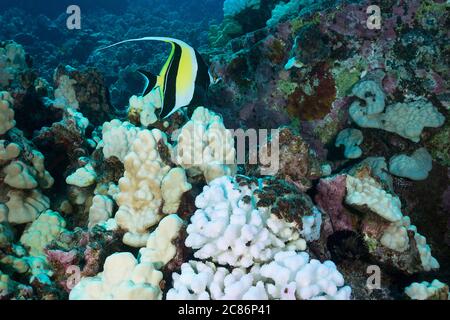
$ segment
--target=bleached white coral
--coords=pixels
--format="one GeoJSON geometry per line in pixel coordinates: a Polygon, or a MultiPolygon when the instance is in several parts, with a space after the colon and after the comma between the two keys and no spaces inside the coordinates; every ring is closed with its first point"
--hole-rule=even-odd
{"type": "Polygon", "coordinates": [[[29,254],[32,256],[40,256],[44,255],[44,248],[59,236],[65,229],[66,223],[64,219],[56,212],[48,210],[38,217],[22,235],[20,239],[21,243],[29,248],[29,254]]]}
{"type": "Polygon", "coordinates": [[[37,150],[33,150],[32,153],[33,156],[31,160],[32,165],[33,169],[32,171],[40,187],[44,189],[47,189],[53,186],[54,182],[53,178],[50,174],[45,168],[44,163],[45,159],[43,154],[37,150]]]}
{"type": "Polygon", "coordinates": [[[9,93],[4,91],[3,91],[1,92],[0,93],[0,135],[2,135],[15,126],[16,123],[14,119],[14,111],[12,108],[13,104],[13,100],[9,93]]]}
{"type": "Polygon", "coordinates": [[[14,292],[14,282],[9,276],[9,275],[2,273],[0,269],[0,299],[4,299],[10,294],[14,292]]]}
{"type": "Polygon", "coordinates": [[[225,0],[223,7],[224,15],[227,16],[234,16],[238,14],[244,10],[248,8],[251,8],[258,9],[260,5],[260,0],[225,0]]]}
{"type": "Polygon", "coordinates": [[[161,98],[159,94],[159,90],[152,90],[150,93],[144,96],[133,96],[129,99],[129,103],[128,112],[129,116],[139,115],[139,120],[142,125],[146,127],[154,123],[158,120],[157,114],[160,110],[162,106],[161,98]]]}
{"type": "Polygon", "coordinates": [[[386,192],[377,181],[370,176],[359,178],[347,175],[346,182],[347,194],[345,200],[347,204],[357,206],[367,206],[372,211],[389,221],[394,222],[398,221],[402,218],[401,203],[399,198],[386,192]]]}
{"type": "MultiPolygon", "coordinates": [[[[33,149],[32,153],[33,157],[31,160],[31,166],[30,166],[19,160],[14,160],[4,167],[2,171],[5,175],[4,182],[11,187],[17,189],[33,189],[39,186],[43,188],[49,188],[54,184],[54,180],[48,171],[45,170],[44,163],[44,156],[39,152],[33,149]]],[[[17,157],[20,153],[20,148],[14,146],[14,144],[11,144],[14,150],[10,150],[10,154],[6,156],[11,160],[13,154],[17,157]]]]}
{"type": "Polygon", "coordinates": [[[33,175],[30,169],[26,164],[21,161],[13,161],[2,170],[5,175],[4,182],[8,185],[14,188],[19,189],[32,189],[37,188],[38,184],[33,175]]]}
{"type": "Polygon", "coordinates": [[[117,157],[121,162],[124,162],[125,156],[130,152],[132,144],[140,130],[129,122],[122,122],[119,120],[115,119],[110,122],[104,122],[102,129],[102,134],[103,138],[101,143],[99,143],[98,147],[103,147],[103,154],[105,159],[109,158],[113,156],[117,157]]]}
{"type": "Polygon", "coordinates": [[[70,300],[159,300],[163,297],[160,287],[160,283],[163,277],[162,273],[156,269],[152,263],[144,262],[140,263],[131,253],[125,252],[113,254],[106,259],[103,271],[94,277],[83,278],[71,291],[69,297],[70,300]]]}
{"type": "Polygon", "coordinates": [[[420,283],[414,282],[409,286],[405,288],[405,294],[414,300],[440,299],[450,300],[449,292],[449,288],[446,284],[439,281],[440,280],[434,279],[431,283],[424,281],[420,283]]]}
{"type": "Polygon", "coordinates": [[[398,103],[387,106],[385,111],[385,97],[381,87],[375,82],[370,80],[361,82],[355,85],[352,92],[357,97],[365,101],[365,105],[358,101],[353,102],[349,109],[349,113],[354,122],[361,127],[382,129],[399,135],[418,143],[422,132],[425,127],[439,127],[444,123],[445,118],[427,99],[421,98],[408,102],[398,103]]]}
{"type": "Polygon", "coordinates": [[[167,294],[167,299],[182,299],[201,300],[205,299],[222,300],[238,300],[299,299],[303,300],[312,299],[326,299],[345,300],[350,299],[351,288],[344,285],[344,278],[337,270],[335,264],[329,260],[322,263],[317,260],[309,260],[309,256],[306,252],[298,253],[290,251],[280,252],[275,255],[274,260],[267,264],[261,265],[256,265],[249,270],[242,268],[234,268],[231,272],[225,268],[216,266],[212,263],[208,262],[190,261],[182,265],[180,274],[175,273],[172,275],[174,284],[167,294]]]}
{"type": "Polygon", "coordinates": [[[132,146],[132,151],[126,156],[124,161],[125,169],[124,177],[119,180],[120,193],[118,194],[116,199],[119,206],[119,210],[116,214],[115,219],[118,225],[127,231],[123,240],[126,244],[137,247],[145,245],[148,235],[148,229],[154,225],[160,220],[159,209],[162,205],[161,182],[170,169],[161,159],[157,149],[158,142],[163,138],[164,133],[156,129],[152,131],[144,130],[139,133],[132,146]]]}
{"type": "Polygon", "coordinates": [[[384,111],[385,107],[385,95],[380,85],[374,81],[369,80],[367,81],[358,82],[352,89],[353,95],[365,101],[367,103],[363,106],[360,101],[355,101],[350,108],[350,114],[355,122],[362,127],[376,127],[379,125],[378,114],[384,111]]]}
{"type": "MultiPolygon", "coordinates": [[[[271,260],[278,251],[285,250],[306,250],[306,241],[300,237],[303,230],[299,230],[294,222],[290,223],[280,219],[270,212],[270,208],[259,208],[255,206],[258,199],[254,192],[259,187],[255,185],[247,186],[240,186],[232,177],[223,177],[214,180],[204,187],[203,191],[196,199],[195,203],[198,209],[191,218],[191,224],[187,227],[188,236],[185,242],[186,246],[196,249],[194,256],[199,259],[211,259],[221,264],[241,267],[248,267],[254,264],[271,260]]],[[[307,222],[308,228],[312,230],[311,223],[307,222]]]]}
{"type": "Polygon", "coordinates": [[[22,46],[14,42],[10,42],[0,48],[0,87],[7,87],[10,83],[12,81],[20,75],[20,71],[27,68],[26,57],[25,51],[22,46]]]}
{"type": "Polygon", "coordinates": [[[221,299],[236,300],[257,299],[262,300],[269,298],[262,283],[256,284],[257,281],[252,273],[247,273],[245,269],[241,268],[234,268],[231,273],[225,267],[216,267],[213,263],[196,261],[191,260],[181,266],[181,273],[172,273],[173,283],[173,287],[168,291],[166,299],[171,300],[219,300],[221,299]]]}
{"type": "Polygon", "coordinates": [[[259,271],[260,275],[263,277],[266,289],[270,297],[276,299],[296,299],[307,300],[311,299],[330,300],[350,300],[351,288],[344,285],[344,279],[337,269],[335,264],[331,261],[326,261],[323,263],[315,259],[309,260],[309,255],[305,252],[298,253],[290,251],[288,252],[280,252],[276,254],[273,261],[262,266],[259,271]]]}
{"type": "Polygon", "coordinates": [[[425,148],[419,148],[410,156],[403,154],[397,155],[391,158],[389,162],[389,171],[394,175],[411,179],[412,180],[425,180],[432,168],[432,157],[425,148]]]}
{"type": "Polygon", "coordinates": [[[31,222],[36,219],[41,212],[49,208],[49,199],[41,193],[39,187],[44,189],[49,188],[53,185],[54,180],[44,166],[44,156],[36,150],[31,150],[26,156],[20,157],[22,152],[20,146],[14,143],[6,144],[6,141],[0,139],[0,166],[4,167],[0,171],[0,176],[4,184],[3,190],[6,202],[0,204],[0,222],[7,221],[12,224],[21,224],[31,222]]]}
{"type": "Polygon", "coordinates": [[[402,219],[396,222],[391,224],[384,232],[381,239],[381,244],[390,249],[400,252],[406,251],[409,247],[408,227],[410,226],[410,217],[403,217],[402,219]]]}
{"type": "Polygon", "coordinates": [[[181,229],[183,225],[183,220],[175,214],[171,214],[162,219],[157,228],[150,234],[145,248],[141,248],[139,252],[141,262],[146,262],[153,263],[158,268],[160,268],[166,264],[175,257],[177,247],[173,242],[179,237],[181,229]]]}
{"type": "Polygon", "coordinates": [[[192,186],[187,180],[186,174],[184,169],[180,168],[172,168],[168,173],[163,179],[161,184],[161,188],[162,196],[164,200],[163,209],[162,207],[163,213],[168,214],[174,213],[177,211],[180,204],[182,195],[186,192],[190,190],[192,186]]]}
{"type": "Polygon", "coordinates": [[[388,187],[388,190],[393,190],[393,182],[392,177],[389,173],[388,167],[386,161],[385,157],[367,157],[359,163],[359,165],[349,170],[349,175],[354,175],[357,171],[359,167],[365,166],[370,168],[371,174],[375,177],[379,179],[382,183],[388,187]]]}
{"type": "Polygon", "coordinates": [[[416,245],[419,252],[422,266],[425,271],[439,268],[439,264],[435,258],[431,256],[431,250],[424,237],[417,232],[417,228],[411,224],[410,218],[402,215],[400,199],[396,196],[386,192],[376,180],[369,176],[355,177],[347,174],[346,180],[347,195],[345,200],[347,204],[358,207],[365,206],[373,212],[391,222],[391,223],[384,232],[380,240],[382,245],[398,252],[405,252],[410,246],[408,231],[413,232],[416,245]]]}
{"type": "Polygon", "coordinates": [[[417,228],[413,225],[412,224],[409,228],[409,229],[414,231],[414,238],[419,252],[422,265],[425,271],[435,270],[440,268],[439,262],[431,254],[431,249],[429,245],[428,245],[425,237],[417,232],[417,228]]]}
{"type": "Polygon", "coordinates": [[[73,185],[79,187],[87,187],[92,185],[96,182],[97,176],[97,175],[94,169],[91,164],[88,163],[87,165],[78,169],[73,173],[66,178],[66,183],[70,185],[73,185]]]}
{"type": "Polygon", "coordinates": [[[5,162],[9,161],[18,157],[21,151],[20,146],[14,143],[5,144],[8,143],[4,140],[0,140],[0,161],[5,162]]]}
{"type": "Polygon", "coordinates": [[[65,109],[69,108],[78,109],[79,107],[79,103],[77,99],[75,90],[73,86],[77,83],[76,80],[72,79],[66,75],[61,75],[57,80],[58,82],[58,86],[54,93],[55,97],[54,105],[56,108],[65,109]]]}
{"type": "Polygon", "coordinates": [[[71,107],[68,107],[64,109],[63,118],[66,119],[71,119],[75,124],[82,134],[84,134],[86,130],[89,125],[89,121],[82,113],[71,107]]]}
{"type": "Polygon", "coordinates": [[[312,215],[306,215],[302,217],[302,230],[299,231],[301,236],[304,237],[305,240],[310,241],[314,241],[319,239],[320,238],[320,234],[322,223],[322,213],[317,207],[313,207],[312,210],[312,215]]]}
{"type": "Polygon", "coordinates": [[[174,136],[177,143],[174,149],[174,161],[187,170],[189,175],[194,176],[198,175],[202,172],[208,182],[218,177],[228,175],[234,174],[236,170],[235,159],[236,151],[234,147],[234,140],[231,132],[226,129],[220,116],[202,107],[198,107],[194,112],[190,121],[185,124],[179,132],[174,136]]]}
{"type": "Polygon", "coordinates": [[[419,99],[415,101],[407,103],[399,103],[387,107],[383,119],[383,128],[384,130],[396,133],[415,142],[419,142],[421,133],[425,127],[429,127],[436,128],[442,126],[446,118],[429,102],[424,99],[419,99]]]}
{"type": "Polygon", "coordinates": [[[7,195],[9,199],[5,204],[7,213],[5,214],[6,220],[12,224],[22,224],[34,221],[38,216],[42,212],[50,207],[50,203],[49,198],[44,195],[38,189],[34,189],[30,191],[14,190],[10,190],[7,195]]]}
{"type": "Polygon", "coordinates": [[[342,144],[345,148],[344,155],[347,159],[355,159],[359,158],[362,154],[362,150],[359,146],[363,141],[363,135],[361,131],[357,129],[343,129],[338,135],[336,139],[335,146],[338,147],[342,144]]]}
{"type": "Polygon", "coordinates": [[[180,199],[182,195],[182,190],[187,190],[189,186],[187,183],[181,186],[171,194],[166,191],[163,194],[162,187],[163,182],[169,186],[174,184],[169,179],[174,179],[178,182],[182,182],[184,172],[179,174],[171,174],[165,179],[171,168],[162,160],[158,151],[158,144],[161,144],[170,150],[171,146],[167,143],[167,139],[164,133],[157,129],[140,131],[134,141],[130,152],[124,159],[125,172],[123,177],[119,181],[120,192],[116,197],[117,204],[120,206],[115,218],[117,225],[127,231],[124,236],[123,241],[127,244],[136,247],[141,247],[145,246],[149,234],[148,229],[158,223],[161,218],[161,207],[166,200],[169,208],[175,211],[177,210],[176,204],[180,204],[180,199]]]}
{"type": "Polygon", "coordinates": [[[89,219],[88,228],[92,228],[98,224],[106,222],[110,218],[112,217],[113,207],[113,201],[110,197],[103,195],[95,195],[92,200],[92,204],[89,210],[89,219]]]}

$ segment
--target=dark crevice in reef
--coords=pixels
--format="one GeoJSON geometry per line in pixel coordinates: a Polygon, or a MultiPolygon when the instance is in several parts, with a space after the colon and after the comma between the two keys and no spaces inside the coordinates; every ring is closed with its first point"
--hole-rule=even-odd
{"type": "Polygon", "coordinates": [[[53,109],[51,110],[47,107],[35,91],[34,88],[29,88],[24,95],[20,104],[21,107],[15,109],[15,115],[16,125],[21,128],[25,128],[22,130],[27,138],[31,138],[34,132],[46,126],[51,126],[54,122],[61,121],[63,110],[58,111],[53,109]]]}

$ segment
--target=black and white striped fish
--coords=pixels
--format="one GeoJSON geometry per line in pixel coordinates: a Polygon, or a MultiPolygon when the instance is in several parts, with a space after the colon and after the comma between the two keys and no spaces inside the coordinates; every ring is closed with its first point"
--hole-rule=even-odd
{"type": "Polygon", "coordinates": [[[143,94],[145,96],[155,89],[159,89],[162,105],[162,109],[160,115],[161,119],[169,117],[178,110],[183,107],[198,106],[205,97],[210,84],[218,82],[211,74],[208,67],[198,52],[193,48],[181,40],[165,37],[145,37],[137,39],[131,39],[119,42],[100,49],[99,50],[107,49],[127,42],[146,41],[161,41],[170,43],[172,47],[171,52],[159,75],[157,76],[143,70],[138,70],[146,78],[146,85],[143,94]]]}

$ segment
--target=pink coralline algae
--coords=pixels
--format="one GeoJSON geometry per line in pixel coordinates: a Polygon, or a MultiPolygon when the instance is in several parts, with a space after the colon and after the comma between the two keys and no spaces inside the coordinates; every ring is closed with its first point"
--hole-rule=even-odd
{"type": "Polygon", "coordinates": [[[367,4],[349,4],[337,13],[333,21],[328,23],[329,28],[334,31],[342,35],[347,36],[353,36],[358,37],[371,38],[377,35],[377,31],[367,28],[367,4]]]}
{"type": "Polygon", "coordinates": [[[420,6],[421,2],[422,1],[414,0],[400,0],[398,4],[392,8],[393,15],[400,18],[402,22],[412,27],[413,25],[416,14],[420,6]]]}
{"type": "Polygon", "coordinates": [[[331,222],[331,230],[325,230],[328,232],[334,233],[332,232],[347,230],[353,230],[351,217],[347,214],[343,205],[344,200],[346,193],[346,175],[339,175],[332,178],[321,179],[317,187],[318,193],[315,197],[315,200],[321,209],[329,215],[331,222]]]}
{"type": "Polygon", "coordinates": [[[47,260],[53,267],[55,274],[55,278],[57,278],[60,285],[69,293],[70,289],[67,285],[67,280],[70,275],[68,271],[70,271],[70,267],[76,266],[78,262],[77,254],[77,250],[72,250],[67,252],[60,250],[46,250],[47,260]]]}
{"type": "Polygon", "coordinates": [[[383,88],[385,92],[389,94],[393,94],[397,88],[398,82],[396,81],[398,81],[395,75],[388,74],[383,78],[382,82],[383,88]]]}

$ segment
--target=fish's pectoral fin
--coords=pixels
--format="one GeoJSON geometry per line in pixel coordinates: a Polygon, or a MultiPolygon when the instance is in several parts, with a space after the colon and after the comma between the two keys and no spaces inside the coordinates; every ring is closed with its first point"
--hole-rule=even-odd
{"type": "Polygon", "coordinates": [[[157,79],[158,77],[150,72],[144,71],[146,70],[139,69],[138,72],[145,78],[146,82],[146,83],[142,96],[144,96],[151,92],[156,85],[157,83],[157,79]]]}

